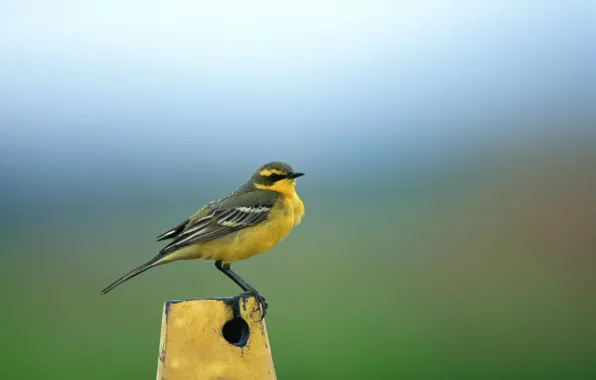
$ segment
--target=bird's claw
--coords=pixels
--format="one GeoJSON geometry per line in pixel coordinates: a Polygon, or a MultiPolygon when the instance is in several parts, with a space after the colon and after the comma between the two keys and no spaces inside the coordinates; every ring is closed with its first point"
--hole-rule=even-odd
{"type": "Polygon", "coordinates": [[[254,297],[257,303],[257,309],[253,310],[255,311],[259,311],[261,315],[261,318],[257,321],[259,322],[263,320],[264,319],[267,312],[268,305],[266,301],[265,297],[261,296],[257,291],[253,289],[248,291],[242,294],[254,297]]]}

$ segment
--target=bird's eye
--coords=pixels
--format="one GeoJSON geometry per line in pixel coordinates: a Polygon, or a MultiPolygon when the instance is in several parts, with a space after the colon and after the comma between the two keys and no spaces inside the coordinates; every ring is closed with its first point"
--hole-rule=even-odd
{"type": "Polygon", "coordinates": [[[286,175],[284,175],[272,173],[268,177],[268,179],[272,181],[272,182],[276,182],[282,179],[286,178],[286,175]]]}

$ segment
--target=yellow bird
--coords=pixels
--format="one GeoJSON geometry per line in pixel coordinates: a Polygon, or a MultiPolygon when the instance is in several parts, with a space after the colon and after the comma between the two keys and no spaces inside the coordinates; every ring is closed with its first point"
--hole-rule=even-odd
{"type": "Polygon", "coordinates": [[[304,211],[304,205],[295,190],[296,178],[305,174],[295,172],[291,166],[282,162],[270,162],[258,168],[247,183],[225,197],[209,203],[183,222],[157,237],[157,241],[174,239],[152,259],[118,279],[101,292],[105,294],[124,282],[154,267],[174,261],[191,259],[214,260],[216,268],[232,280],[248,294],[253,295],[259,303],[263,318],[266,312],[267,305],[264,298],[253,287],[231,270],[231,263],[269,250],[288,235],[294,226],[300,224],[304,211]]]}

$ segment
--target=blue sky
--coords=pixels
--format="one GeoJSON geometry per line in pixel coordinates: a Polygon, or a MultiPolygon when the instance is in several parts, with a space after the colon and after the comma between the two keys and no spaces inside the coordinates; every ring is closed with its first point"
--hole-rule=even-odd
{"type": "Polygon", "coordinates": [[[364,156],[373,161],[400,149],[421,157],[440,146],[454,144],[485,144],[538,130],[554,119],[589,111],[594,80],[594,6],[582,1],[304,1],[291,3],[274,1],[32,1],[2,1],[0,16],[0,50],[2,54],[0,77],[0,141],[5,161],[12,165],[30,161],[36,164],[72,165],[95,160],[101,166],[106,155],[129,159],[139,165],[180,162],[210,157],[232,163],[244,157],[256,162],[290,154],[294,160],[327,159],[340,163],[364,156]]]}

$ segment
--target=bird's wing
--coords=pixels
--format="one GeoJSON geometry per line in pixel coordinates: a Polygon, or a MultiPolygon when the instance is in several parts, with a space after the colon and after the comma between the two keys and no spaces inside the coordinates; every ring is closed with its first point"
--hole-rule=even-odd
{"type": "Polygon", "coordinates": [[[211,202],[206,205],[193,214],[193,215],[183,222],[161,234],[162,235],[157,236],[157,241],[177,238],[176,237],[180,234],[190,225],[192,225],[198,220],[204,217],[211,211],[219,206],[228,202],[231,198],[236,196],[243,191],[242,187],[222,198],[211,202]]]}
{"type": "Polygon", "coordinates": [[[184,230],[180,233],[176,235],[174,240],[160,251],[161,256],[162,255],[175,251],[183,247],[202,242],[213,240],[244,228],[255,225],[264,221],[273,207],[278,196],[276,192],[258,190],[247,193],[240,194],[227,199],[206,212],[202,212],[203,215],[197,218],[191,218],[189,222],[184,226],[184,230]]]}
{"type": "Polygon", "coordinates": [[[190,218],[176,226],[163,233],[157,237],[157,241],[165,240],[174,238],[178,235],[183,232],[186,225],[190,222],[190,218]]]}

